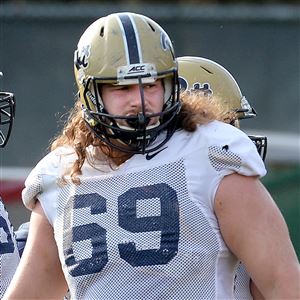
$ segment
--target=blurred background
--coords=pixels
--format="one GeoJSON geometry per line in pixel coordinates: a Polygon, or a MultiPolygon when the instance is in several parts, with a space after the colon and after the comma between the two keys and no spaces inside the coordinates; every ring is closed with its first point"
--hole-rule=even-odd
{"type": "Polygon", "coordinates": [[[0,89],[14,92],[17,100],[16,118],[11,139],[5,150],[0,150],[0,191],[10,215],[13,224],[16,229],[21,223],[29,220],[30,213],[23,207],[20,194],[26,177],[31,168],[47,153],[50,141],[59,131],[73,102],[76,90],[73,72],[73,52],[82,33],[90,23],[100,17],[114,12],[127,11],[145,14],[159,23],[169,34],[174,44],[177,56],[192,55],[205,57],[216,61],[230,71],[237,80],[243,93],[258,113],[257,118],[243,121],[241,125],[246,132],[268,136],[268,152],[266,162],[268,173],[263,182],[271,193],[286,219],[298,257],[300,257],[300,1],[292,1],[174,1],[56,1],[0,1],[0,70],[5,75],[0,83],[0,89]]]}

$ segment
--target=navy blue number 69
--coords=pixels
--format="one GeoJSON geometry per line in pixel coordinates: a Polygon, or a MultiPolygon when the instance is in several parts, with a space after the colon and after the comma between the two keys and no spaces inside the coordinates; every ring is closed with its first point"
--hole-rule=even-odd
{"type": "MultiPolygon", "coordinates": [[[[138,266],[142,266],[166,264],[176,256],[178,250],[179,232],[179,208],[177,194],[175,190],[164,183],[132,188],[118,197],[118,225],[122,228],[130,232],[137,233],[156,231],[160,231],[160,249],[149,249],[137,250],[134,241],[127,243],[122,243],[118,244],[119,253],[120,257],[134,267],[138,266]],[[150,216],[142,216],[138,217],[137,212],[138,200],[140,205],[153,199],[159,199],[160,203],[160,215],[150,216]]],[[[101,271],[108,262],[106,234],[106,230],[95,223],[90,223],[73,227],[72,232],[72,239],[66,244],[67,248],[65,251],[66,263],[72,276],[78,276],[96,273],[101,271]],[[90,239],[92,246],[92,257],[86,259],[76,260],[73,253],[73,243],[90,239]]],[[[92,214],[99,214],[106,213],[106,199],[96,193],[91,194],[76,195],[74,201],[74,209],[86,207],[90,207],[92,214]]]]}

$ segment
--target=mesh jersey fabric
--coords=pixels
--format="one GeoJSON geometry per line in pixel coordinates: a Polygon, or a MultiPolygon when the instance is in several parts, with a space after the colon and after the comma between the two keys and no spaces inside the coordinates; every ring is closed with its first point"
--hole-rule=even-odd
{"type": "MultiPolygon", "coordinates": [[[[264,165],[252,141],[241,131],[229,125],[216,121],[198,127],[192,134],[182,130],[175,133],[164,150],[150,160],[146,160],[146,155],[135,155],[114,171],[100,164],[95,168],[87,163],[83,165],[80,186],[71,183],[61,184],[61,177],[64,173],[65,168],[69,168],[75,157],[70,148],[59,148],[42,159],[27,178],[23,192],[23,201],[28,208],[33,209],[36,199],[40,201],[46,215],[53,227],[60,258],[69,287],[71,298],[76,299],[234,299],[238,294],[246,295],[248,291],[235,293],[235,277],[239,262],[227,247],[222,237],[213,208],[215,192],[223,177],[234,172],[249,176],[264,176],[266,172],[264,165]]],[[[237,285],[245,289],[250,289],[245,285],[237,285]]]]}
{"type": "Polygon", "coordinates": [[[252,296],[250,290],[250,277],[244,265],[240,262],[237,266],[237,267],[234,279],[234,299],[252,299],[252,296]]]}
{"type": "Polygon", "coordinates": [[[20,259],[19,257],[18,250],[12,226],[8,217],[8,214],[0,197],[0,298],[1,300],[14,274],[20,259]]]}

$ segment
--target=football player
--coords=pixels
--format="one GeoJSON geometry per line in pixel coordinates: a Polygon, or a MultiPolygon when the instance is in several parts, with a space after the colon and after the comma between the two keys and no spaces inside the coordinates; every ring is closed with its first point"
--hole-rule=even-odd
{"type": "MultiPolygon", "coordinates": [[[[206,58],[191,56],[184,56],[178,58],[180,88],[183,93],[187,92],[194,93],[199,93],[204,96],[198,98],[204,101],[215,101],[219,108],[223,111],[224,122],[228,123],[240,129],[240,120],[256,117],[256,112],[243,95],[237,82],[230,72],[222,66],[214,61],[206,58]]],[[[251,299],[252,295],[257,299],[262,296],[252,282],[250,285],[250,278],[245,269],[244,264],[237,264],[236,275],[234,278],[234,293],[235,299],[251,299]]],[[[254,143],[263,160],[265,160],[267,149],[267,137],[252,135],[250,138],[254,143]]]]}
{"type": "MultiPolygon", "coordinates": [[[[11,280],[19,262],[19,257],[18,250],[12,226],[8,216],[7,212],[0,197],[0,297],[1,300],[11,280]]],[[[4,148],[8,141],[10,136],[14,118],[15,114],[15,99],[14,94],[7,92],[0,92],[0,148],[4,148]]],[[[1,72],[0,76],[2,76],[1,72]]]]}
{"type": "Polygon", "coordinates": [[[181,102],[179,95],[178,66],[172,43],[165,31],[155,22],[146,16],[126,12],[112,14],[98,19],[88,27],[80,38],[74,57],[75,78],[79,89],[79,100],[75,104],[63,130],[52,143],[51,152],[40,161],[27,178],[22,195],[25,205],[32,210],[28,240],[19,266],[4,299],[27,298],[63,298],[69,286],[71,299],[233,299],[235,267],[242,261],[265,298],[297,298],[299,273],[297,257],[290,240],[284,220],[270,195],[259,180],[266,172],[264,164],[253,143],[243,132],[231,125],[216,121],[214,111],[208,102],[205,109],[193,101],[181,102]]]}

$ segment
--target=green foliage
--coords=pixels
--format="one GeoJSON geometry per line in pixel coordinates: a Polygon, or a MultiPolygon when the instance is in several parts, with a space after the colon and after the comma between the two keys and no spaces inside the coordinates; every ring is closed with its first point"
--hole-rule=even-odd
{"type": "Polygon", "coordinates": [[[269,173],[262,181],[270,192],[275,201],[280,209],[287,223],[292,241],[299,259],[300,259],[300,165],[291,167],[277,166],[270,167],[269,173]]]}

